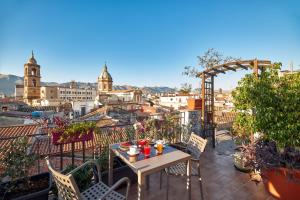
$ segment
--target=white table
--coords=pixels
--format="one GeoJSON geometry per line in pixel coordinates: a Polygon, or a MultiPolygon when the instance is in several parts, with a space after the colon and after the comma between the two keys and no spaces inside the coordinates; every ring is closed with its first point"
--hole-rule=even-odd
{"type": "MultiPolygon", "coordinates": [[[[113,161],[114,156],[118,156],[121,159],[137,174],[138,178],[138,200],[143,200],[145,192],[146,184],[146,177],[154,173],[159,172],[164,169],[177,164],[181,162],[187,162],[187,188],[188,192],[189,200],[191,199],[191,155],[190,155],[179,150],[173,149],[169,152],[164,152],[163,154],[145,159],[139,160],[135,162],[130,162],[127,155],[122,151],[118,148],[120,144],[110,144],[109,159],[109,178],[108,183],[111,187],[113,180],[113,161]]],[[[153,148],[152,151],[153,153],[153,148]]]]}

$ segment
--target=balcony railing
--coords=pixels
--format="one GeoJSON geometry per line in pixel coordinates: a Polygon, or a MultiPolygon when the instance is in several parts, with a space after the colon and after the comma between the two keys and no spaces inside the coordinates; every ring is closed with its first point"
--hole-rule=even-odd
{"type": "MultiPolygon", "coordinates": [[[[58,144],[60,145],[53,144],[51,136],[51,130],[47,129],[42,129],[39,134],[29,135],[25,136],[29,138],[30,146],[28,150],[29,155],[33,155],[37,156],[36,164],[30,171],[30,175],[33,175],[48,171],[44,158],[48,155],[55,168],[62,170],[68,165],[79,165],[89,159],[97,159],[104,155],[108,149],[109,145],[112,144],[127,141],[129,140],[130,134],[134,133],[134,139],[142,139],[150,136],[150,132],[146,132],[142,134],[136,133],[136,132],[132,124],[125,124],[127,125],[107,126],[94,129],[94,135],[93,140],[63,144],[58,144]]],[[[151,133],[151,137],[157,139],[167,139],[171,143],[175,143],[180,142],[186,138],[185,134],[189,134],[185,127],[178,128],[172,127],[167,130],[160,128],[151,133]]],[[[5,138],[0,138],[0,142],[4,140],[8,144],[20,137],[7,137],[5,138]]],[[[1,148],[0,153],[1,158],[6,152],[8,148],[1,148]]],[[[0,172],[1,174],[1,167],[0,172]]]]}

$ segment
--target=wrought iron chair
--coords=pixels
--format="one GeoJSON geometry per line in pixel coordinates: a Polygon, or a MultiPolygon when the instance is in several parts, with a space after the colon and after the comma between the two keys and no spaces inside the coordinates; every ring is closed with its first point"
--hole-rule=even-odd
{"type": "Polygon", "coordinates": [[[57,186],[58,190],[58,198],[61,200],[99,200],[128,200],[128,194],[130,187],[130,180],[126,177],[122,178],[111,187],[109,187],[101,181],[101,177],[100,168],[99,164],[95,161],[91,160],[86,162],[82,165],[76,168],[70,172],[68,174],[64,175],[57,171],[53,169],[47,156],[46,158],[46,162],[49,169],[57,186]],[[90,164],[94,164],[97,168],[98,174],[98,177],[94,178],[100,180],[91,187],[81,193],[75,181],[73,174],[80,169],[90,164]],[[125,196],[115,191],[113,191],[119,187],[122,184],[126,182],[127,184],[127,188],[125,196]]]}
{"type": "MultiPolygon", "coordinates": [[[[185,150],[184,151],[188,153],[192,156],[191,175],[194,176],[198,176],[199,183],[200,187],[201,198],[204,199],[203,197],[202,182],[200,170],[200,157],[201,153],[205,150],[205,147],[207,143],[207,140],[193,133],[192,133],[190,137],[185,150]]],[[[175,165],[164,170],[167,176],[167,199],[168,197],[168,182],[169,184],[168,176],[171,175],[175,175],[186,176],[186,170],[187,168],[186,163],[179,163],[175,165]]],[[[162,177],[162,173],[161,171],[160,180],[160,187],[161,189],[162,177]]]]}

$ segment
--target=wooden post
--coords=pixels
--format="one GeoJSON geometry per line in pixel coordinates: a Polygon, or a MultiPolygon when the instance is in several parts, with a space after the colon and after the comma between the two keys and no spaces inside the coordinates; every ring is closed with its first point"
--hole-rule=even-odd
{"type": "Polygon", "coordinates": [[[253,62],[253,72],[256,76],[257,78],[258,76],[258,62],[256,58],[253,62]]]}
{"type": "Polygon", "coordinates": [[[203,72],[202,77],[201,91],[202,103],[202,130],[205,130],[205,75],[203,72]]]}
{"type": "Polygon", "coordinates": [[[212,125],[211,130],[212,128],[211,132],[212,130],[212,140],[213,148],[215,148],[215,136],[214,121],[214,76],[211,76],[211,110],[212,108],[211,113],[211,127],[212,125]]]}

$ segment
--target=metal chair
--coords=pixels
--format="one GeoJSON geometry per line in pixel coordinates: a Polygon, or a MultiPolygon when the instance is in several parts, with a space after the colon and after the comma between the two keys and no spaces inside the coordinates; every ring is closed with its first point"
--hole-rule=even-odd
{"type": "MultiPolygon", "coordinates": [[[[201,153],[205,150],[205,147],[207,143],[207,140],[193,133],[192,133],[187,144],[187,146],[185,150],[184,151],[188,153],[192,156],[191,175],[194,176],[198,176],[199,183],[200,187],[201,198],[204,199],[203,197],[202,182],[200,170],[200,157],[201,153]]],[[[164,170],[167,176],[167,199],[168,197],[168,182],[169,184],[168,176],[171,175],[175,175],[186,176],[186,170],[187,168],[186,163],[179,163],[175,165],[164,170]]],[[[160,189],[161,187],[162,177],[161,179],[160,177],[160,189]]],[[[162,171],[160,176],[161,178],[162,176],[162,171]]]]}
{"type": "Polygon", "coordinates": [[[82,165],[76,168],[70,172],[68,174],[64,175],[57,171],[53,169],[48,158],[46,156],[46,162],[49,169],[57,186],[58,190],[58,199],[63,200],[102,200],[127,200],[130,187],[130,180],[126,177],[122,178],[111,187],[109,187],[101,181],[101,177],[100,168],[99,164],[95,161],[91,160],[86,162],[82,165]],[[81,193],[80,192],[73,175],[75,172],[90,164],[94,164],[97,168],[98,173],[98,177],[97,177],[99,181],[91,187],[81,193]],[[127,183],[127,188],[125,196],[121,194],[114,191],[116,189],[125,182],[127,183]]]}

